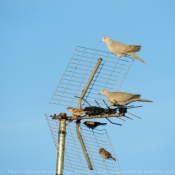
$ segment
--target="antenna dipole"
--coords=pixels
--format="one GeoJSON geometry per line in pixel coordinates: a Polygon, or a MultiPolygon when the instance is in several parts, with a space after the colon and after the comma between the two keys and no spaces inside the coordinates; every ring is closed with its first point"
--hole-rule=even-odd
{"type": "MultiPolygon", "coordinates": [[[[73,114],[73,116],[69,116],[65,113],[61,113],[58,115],[50,116],[54,125],[51,124],[51,120],[46,116],[57,149],[56,168],[56,175],[63,175],[63,169],[68,170],[82,174],[89,174],[87,167],[91,170],[91,174],[99,174],[98,170],[103,171],[99,173],[106,174],[106,171],[103,172],[105,162],[101,162],[101,157],[99,153],[99,148],[104,148],[111,152],[112,150],[108,148],[108,141],[99,137],[99,145],[95,146],[95,141],[93,138],[92,142],[93,149],[88,146],[92,143],[89,141],[89,135],[85,136],[81,126],[81,120],[88,119],[99,119],[112,117],[120,119],[125,116],[126,111],[124,110],[117,112],[117,110],[109,107],[107,111],[103,106],[105,97],[98,95],[101,90],[105,88],[112,90],[117,86],[119,89],[134,60],[130,58],[129,59],[116,57],[108,52],[81,47],[78,46],[75,51],[60,81],[50,102],[50,103],[60,105],[66,106],[78,111],[84,111],[85,115],[81,116],[83,114],[73,114]],[[84,100],[89,104],[91,109],[89,114],[85,109],[88,108],[81,102],[84,100]],[[72,121],[76,120],[76,127],[72,121]],[[66,137],[66,126],[68,131],[66,137]],[[97,103],[99,107],[95,107],[97,103]],[[70,170],[65,168],[70,167],[70,170]],[[56,125],[57,128],[53,129],[56,125]],[[77,108],[74,108],[76,104],[77,108]],[[77,152],[74,152],[75,148],[77,152]]],[[[113,162],[108,165],[110,169],[115,171],[115,174],[118,173],[122,174],[118,162],[113,162]]],[[[107,174],[113,174],[113,171],[107,171],[107,174]]],[[[103,135],[100,129],[98,133],[103,135]]],[[[116,123],[110,121],[111,123],[116,124],[116,123]]]]}

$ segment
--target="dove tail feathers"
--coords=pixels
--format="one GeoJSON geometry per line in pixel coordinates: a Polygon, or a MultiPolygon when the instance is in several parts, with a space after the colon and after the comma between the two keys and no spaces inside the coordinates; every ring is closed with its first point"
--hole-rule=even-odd
{"type": "Polygon", "coordinates": [[[128,52],[127,54],[136,59],[140,61],[145,64],[148,64],[140,58],[133,52],[128,52]]]}
{"type": "Polygon", "coordinates": [[[140,98],[142,96],[139,94],[134,94],[132,98],[132,99],[136,98],[140,98]]]}
{"type": "Polygon", "coordinates": [[[141,47],[142,46],[134,45],[129,46],[131,47],[133,52],[137,52],[140,51],[141,47]]]}
{"type": "Polygon", "coordinates": [[[153,102],[153,101],[140,98],[139,101],[146,102],[153,102]]]}

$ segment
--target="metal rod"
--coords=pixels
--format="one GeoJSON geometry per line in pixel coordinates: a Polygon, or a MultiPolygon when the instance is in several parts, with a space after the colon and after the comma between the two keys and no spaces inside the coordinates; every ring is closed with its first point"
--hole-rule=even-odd
{"type": "MultiPolygon", "coordinates": [[[[99,58],[97,63],[87,83],[80,97],[78,104],[78,108],[81,109],[82,109],[82,100],[83,100],[86,93],[94,77],[94,76],[98,69],[102,61],[102,58],[99,58]]],[[[83,141],[80,131],[80,120],[77,120],[76,129],[79,140],[82,147],[82,149],[84,153],[88,166],[88,167],[91,171],[93,168],[89,157],[87,153],[86,148],[83,141]]]]}
{"type": "Polygon", "coordinates": [[[107,107],[109,110],[110,108],[109,107],[104,100],[103,101],[107,107]]]}
{"type": "MultiPolygon", "coordinates": [[[[86,99],[82,99],[91,107],[92,107],[88,102],[86,99]]],[[[76,98],[80,98],[81,97],[75,96],[76,98]]]]}
{"type": "Polygon", "coordinates": [[[98,102],[95,100],[95,101],[100,108],[101,108],[98,102]]]}
{"type": "Polygon", "coordinates": [[[127,111],[127,113],[136,117],[140,119],[142,118],[138,116],[131,113],[127,111]]]}
{"type": "Polygon", "coordinates": [[[107,120],[111,122],[110,123],[122,126],[122,124],[115,123],[111,121],[106,117],[107,120]]]}
{"type": "Polygon", "coordinates": [[[66,119],[61,119],[59,125],[58,141],[57,150],[56,168],[56,175],[63,175],[64,158],[65,146],[66,129],[66,119]]]}
{"type": "Polygon", "coordinates": [[[99,58],[97,63],[88,81],[80,97],[78,104],[78,108],[81,109],[82,109],[82,101],[91,83],[94,77],[94,76],[98,69],[102,61],[102,58],[99,58]]]}
{"type": "MultiPolygon", "coordinates": [[[[104,118],[109,117],[107,118],[112,117],[116,117],[120,119],[122,119],[119,117],[122,117],[126,114],[122,113],[116,113],[114,114],[100,114],[96,115],[84,116],[66,116],[64,119],[73,121],[74,120],[90,119],[100,118],[104,118]]],[[[60,115],[54,116],[51,115],[50,117],[53,119],[62,119],[62,117],[60,115]]]]}
{"type": "Polygon", "coordinates": [[[127,121],[121,118],[117,117],[117,118],[121,120],[125,121],[127,121]]]}
{"type": "Polygon", "coordinates": [[[127,119],[133,120],[133,119],[125,115],[124,117],[129,118],[127,119]]]}
{"type": "Polygon", "coordinates": [[[82,147],[82,149],[84,153],[88,166],[88,167],[91,171],[93,168],[88,154],[85,146],[80,132],[80,121],[79,119],[76,123],[76,130],[78,137],[79,140],[82,147]]]}

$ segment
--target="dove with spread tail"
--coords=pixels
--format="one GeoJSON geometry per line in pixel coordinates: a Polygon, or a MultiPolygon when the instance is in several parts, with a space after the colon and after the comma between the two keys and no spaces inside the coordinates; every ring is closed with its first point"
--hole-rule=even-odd
{"type": "Polygon", "coordinates": [[[102,125],[106,125],[107,123],[96,122],[90,121],[86,121],[82,124],[84,124],[90,129],[91,127],[92,130],[96,128],[97,126],[102,125]]]}
{"type": "Polygon", "coordinates": [[[104,89],[99,93],[105,95],[108,100],[112,105],[117,106],[121,106],[126,105],[132,102],[138,101],[145,102],[152,102],[152,101],[141,98],[140,99],[141,95],[139,94],[134,94],[123,92],[109,92],[108,90],[104,89]]]}
{"type": "Polygon", "coordinates": [[[111,153],[110,153],[103,148],[100,148],[99,150],[99,154],[105,159],[112,159],[116,161],[116,159],[112,157],[111,153]]]}
{"type": "Polygon", "coordinates": [[[109,51],[115,55],[119,56],[120,57],[129,55],[130,56],[140,61],[145,64],[147,64],[147,63],[137,56],[135,52],[136,52],[140,51],[141,47],[140,45],[130,45],[124,44],[120,42],[113,41],[113,40],[106,36],[104,37],[103,37],[101,41],[106,43],[107,46],[109,51]]]}

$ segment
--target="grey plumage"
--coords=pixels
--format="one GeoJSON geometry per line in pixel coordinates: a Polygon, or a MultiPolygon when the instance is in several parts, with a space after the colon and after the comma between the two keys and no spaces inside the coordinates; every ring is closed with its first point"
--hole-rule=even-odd
{"type": "Polygon", "coordinates": [[[106,97],[111,104],[115,106],[121,106],[126,105],[132,102],[138,101],[145,102],[152,102],[152,101],[141,98],[141,95],[139,94],[134,94],[123,92],[109,92],[109,91],[105,89],[100,92],[100,93],[106,96],[106,97]]]}
{"type": "Polygon", "coordinates": [[[140,51],[141,47],[140,45],[130,45],[124,44],[120,42],[113,41],[113,40],[106,36],[104,37],[103,37],[101,41],[106,43],[107,47],[108,47],[109,51],[115,55],[119,56],[120,57],[129,55],[130,56],[140,61],[145,64],[147,64],[147,63],[137,56],[135,52],[136,52],[140,51]]]}

